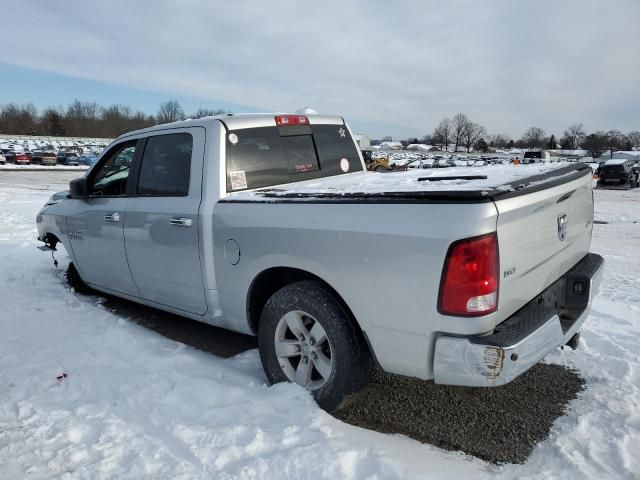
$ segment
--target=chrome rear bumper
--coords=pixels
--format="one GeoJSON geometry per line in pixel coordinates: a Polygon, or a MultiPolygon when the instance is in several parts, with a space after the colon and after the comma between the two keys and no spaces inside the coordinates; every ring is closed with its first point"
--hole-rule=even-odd
{"type": "Polygon", "coordinates": [[[499,386],[511,382],[538,362],[551,350],[567,343],[580,328],[589,314],[592,301],[598,291],[604,269],[604,260],[597,254],[589,254],[538,297],[497,327],[491,335],[465,337],[442,334],[436,338],[434,361],[434,383],[483,387],[499,386]],[[545,294],[560,298],[559,307],[546,306],[545,294]]]}

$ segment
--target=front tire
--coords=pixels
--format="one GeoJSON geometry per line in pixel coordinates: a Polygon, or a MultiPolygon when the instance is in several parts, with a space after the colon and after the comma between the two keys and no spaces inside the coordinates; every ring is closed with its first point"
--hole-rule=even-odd
{"type": "Polygon", "coordinates": [[[81,277],[73,262],[71,262],[68,267],[66,274],[66,278],[69,285],[73,288],[75,292],[86,295],[91,294],[96,292],[88,285],[84,281],[81,277]]]}
{"type": "Polygon", "coordinates": [[[363,388],[370,380],[372,365],[371,358],[361,334],[354,326],[347,310],[327,287],[317,281],[301,281],[286,286],[277,291],[267,302],[261,314],[258,335],[260,356],[267,378],[271,384],[287,381],[298,383],[311,392],[319,405],[327,411],[335,410],[352,394],[363,388]]]}

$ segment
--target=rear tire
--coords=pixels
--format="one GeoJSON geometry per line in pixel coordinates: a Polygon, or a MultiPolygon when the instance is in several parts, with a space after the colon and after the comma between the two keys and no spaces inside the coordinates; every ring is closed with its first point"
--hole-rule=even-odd
{"type": "Polygon", "coordinates": [[[327,411],[333,411],[352,395],[367,385],[371,378],[372,360],[361,333],[356,329],[348,311],[328,288],[319,281],[301,281],[286,286],[277,291],[267,302],[261,315],[258,332],[258,342],[261,361],[268,380],[272,384],[288,381],[293,381],[310,390],[318,404],[327,411]]]}

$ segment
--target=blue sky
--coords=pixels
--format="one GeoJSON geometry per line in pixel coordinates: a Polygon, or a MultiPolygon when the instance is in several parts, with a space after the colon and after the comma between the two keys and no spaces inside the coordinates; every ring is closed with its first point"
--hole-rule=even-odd
{"type": "Polygon", "coordinates": [[[330,0],[313,3],[292,0],[215,2],[207,0],[114,0],[90,3],[84,0],[2,0],[3,45],[0,49],[0,103],[32,101],[37,107],[66,104],[76,98],[106,104],[123,103],[153,114],[162,100],[178,99],[187,113],[199,107],[224,108],[234,111],[293,111],[307,105],[321,113],[342,114],[356,130],[374,138],[389,135],[396,137],[419,136],[432,131],[441,119],[463,112],[490,131],[519,138],[529,126],[539,126],[559,136],[568,125],[581,121],[588,131],[617,128],[625,132],[640,129],[640,28],[640,0],[518,0],[449,0],[408,0],[404,3],[330,0]],[[37,34],[25,33],[25,25],[37,25],[37,34]]]}
{"type": "MultiPolygon", "coordinates": [[[[163,92],[128,87],[95,80],[91,80],[33,69],[0,63],[0,104],[13,102],[18,103],[32,103],[40,110],[49,106],[61,106],[65,107],[75,99],[97,103],[104,106],[116,103],[127,105],[134,111],[140,110],[148,114],[155,114],[158,110],[160,103],[169,100],[178,100],[187,115],[201,108],[216,110],[221,109],[237,113],[246,112],[267,111],[256,106],[235,104],[219,100],[200,98],[169,91],[163,92]]],[[[422,136],[426,131],[378,121],[357,120],[348,122],[356,132],[379,132],[380,137],[384,135],[408,136],[409,135],[422,136]]]]}
{"type": "Polygon", "coordinates": [[[30,102],[39,108],[50,106],[67,105],[75,99],[97,103],[105,106],[116,103],[128,105],[134,110],[140,110],[146,113],[155,113],[158,109],[161,102],[171,99],[177,99],[187,114],[201,108],[222,109],[240,112],[252,111],[253,107],[203,99],[190,96],[127,87],[94,80],[85,79],[5,64],[0,64],[0,76],[2,88],[0,92],[0,103],[15,102],[19,103],[30,102]]]}

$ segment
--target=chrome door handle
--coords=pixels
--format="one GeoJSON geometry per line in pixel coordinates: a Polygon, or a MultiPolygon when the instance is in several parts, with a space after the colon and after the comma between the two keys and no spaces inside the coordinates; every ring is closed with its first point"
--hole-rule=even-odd
{"type": "Polygon", "coordinates": [[[118,212],[115,212],[115,213],[108,215],[104,215],[104,220],[108,222],[118,222],[120,221],[120,217],[118,212]]]}
{"type": "Polygon", "coordinates": [[[170,220],[170,224],[174,226],[189,227],[193,226],[192,225],[192,219],[190,218],[186,218],[180,217],[182,218],[171,218],[170,220]]]}

